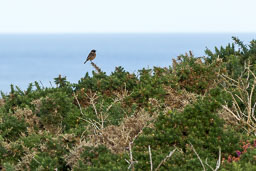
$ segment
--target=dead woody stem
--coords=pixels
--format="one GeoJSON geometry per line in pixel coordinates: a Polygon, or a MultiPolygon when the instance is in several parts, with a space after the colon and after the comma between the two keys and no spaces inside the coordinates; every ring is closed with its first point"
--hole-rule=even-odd
{"type": "Polygon", "coordinates": [[[246,63],[244,68],[245,68],[240,77],[236,80],[233,79],[226,75],[222,74],[221,76],[224,81],[224,82],[223,86],[225,91],[231,95],[232,101],[232,107],[228,106],[228,104],[222,105],[222,107],[236,119],[236,120],[245,125],[247,125],[248,129],[248,133],[250,133],[256,131],[256,120],[255,113],[256,101],[254,96],[255,94],[256,78],[255,74],[251,71],[250,66],[251,68],[250,62],[246,63]],[[246,107],[242,108],[241,109],[241,104],[246,107]]]}

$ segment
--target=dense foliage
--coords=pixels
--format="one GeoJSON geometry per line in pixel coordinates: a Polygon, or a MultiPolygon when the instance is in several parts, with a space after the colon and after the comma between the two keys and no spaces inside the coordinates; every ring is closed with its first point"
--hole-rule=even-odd
{"type": "Polygon", "coordinates": [[[91,77],[88,73],[76,83],[70,83],[66,78],[60,75],[54,79],[55,87],[43,87],[37,82],[31,83],[25,91],[11,85],[11,90],[9,94],[2,94],[0,101],[0,169],[11,170],[129,170],[215,170],[256,170],[256,119],[255,110],[256,94],[255,90],[256,82],[256,41],[254,40],[247,46],[237,38],[233,38],[235,42],[224,47],[215,48],[215,52],[206,49],[206,57],[195,57],[191,52],[173,59],[172,65],[168,68],[161,68],[145,69],[139,70],[137,75],[125,71],[122,67],[118,67],[109,75],[103,72],[96,64],[92,63],[95,68],[91,77]]]}

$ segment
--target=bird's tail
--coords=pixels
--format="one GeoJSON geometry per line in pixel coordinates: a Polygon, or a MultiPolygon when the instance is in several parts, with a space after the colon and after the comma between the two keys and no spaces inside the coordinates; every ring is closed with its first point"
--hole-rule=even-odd
{"type": "Polygon", "coordinates": [[[83,63],[85,64],[88,60],[88,59],[83,63]]]}

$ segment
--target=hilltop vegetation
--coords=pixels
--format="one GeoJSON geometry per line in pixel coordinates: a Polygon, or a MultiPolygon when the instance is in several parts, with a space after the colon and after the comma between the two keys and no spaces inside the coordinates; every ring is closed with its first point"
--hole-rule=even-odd
{"type": "Polygon", "coordinates": [[[172,66],[166,68],[140,69],[137,75],[127,72],[121,67],[117,67],[113,73],[106,75],[96,64],[92,63],[95,69],[90,77],[88,73],[76,83],[69,83],[65,77],[60,76],[54,79],[56,85],[52,87],[44,87],[37,82],[31,83],[25,91],[11,85],[11,93],[3,94],[0,103],[0,167],[5,170],[86,170],[223,170],[256,170],[256,117],[255,113],[256,101],[256,40],[251,41],[247,46],[237,38],[233,38],[234,42],[225,47],[215,48],[214,53],[207,48],[205,57],[195,57],[192,53],[181,55],[172,61],[172,66]]]}

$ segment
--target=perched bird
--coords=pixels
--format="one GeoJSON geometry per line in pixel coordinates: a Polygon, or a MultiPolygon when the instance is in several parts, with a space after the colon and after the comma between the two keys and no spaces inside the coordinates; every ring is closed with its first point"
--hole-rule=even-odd
{"type": "Polygon", "coordinates": [[[84,64],[88,61],[90,60],[91,62],[94,58],[95,60],[96,54],[96,50],[93,49],[93,51],[92,49],[88,56],[85,62],[84,63],[84,64]]]}

